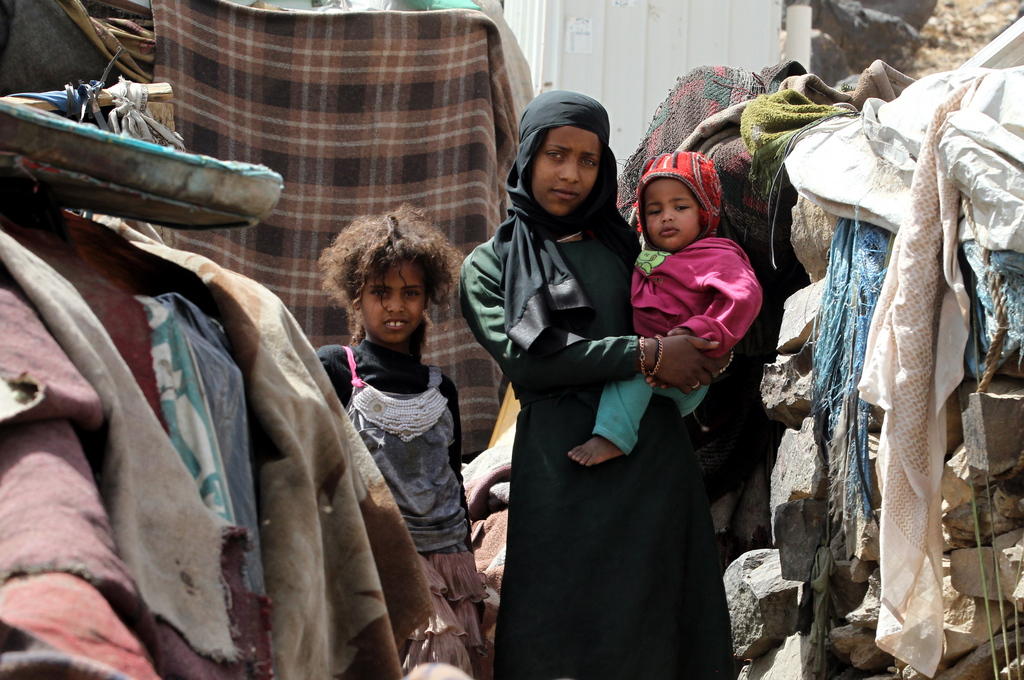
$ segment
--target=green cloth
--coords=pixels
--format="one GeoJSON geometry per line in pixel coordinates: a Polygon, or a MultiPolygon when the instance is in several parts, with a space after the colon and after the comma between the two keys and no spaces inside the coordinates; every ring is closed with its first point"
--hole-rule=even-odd
{"type": "Polygon", "coordinates": [[[570,461],[567,452],[590,437],[603,384],[636,375],[637,339],[631,332],[631,311],[628,305],[630,273],[625,263],[598,241],[586,240],[559,246],[599,313],[576,331],[588,338],[545,356],[529,354],[508,340],[505,331],[500,265],[489,242],[477,247],[463,264],[461,288],[463,314],[477,338],[507,374],[522,404],[513,452],[507,550],[496,641],[495,680],[550,680],[563,677],[584,680],[672,680],[734,677],[729,619],[707,498],[683,421],[671,400],[655,395],[641,422],[639,441],[631,454],[588,468],[570,461]]]}
{"type": "Polygon", "coordinates": [[[768,194],[784,160],[788,143],[794,134],[807,125],[842,111],[831,105],[818,105],[796,90],[781,90],[774,93],[761,95],[750,101],[741,115],[740,130],[742,138],[752,157],[750,179],[755,189],[762,195],[768,194]]]}

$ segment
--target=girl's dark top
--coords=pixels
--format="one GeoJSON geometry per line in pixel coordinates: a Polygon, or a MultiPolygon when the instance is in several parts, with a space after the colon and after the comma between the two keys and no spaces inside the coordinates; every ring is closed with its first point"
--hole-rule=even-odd
{"type": "MultiPolygon", "coordinates": [[[[402,394],[416,394],[427,390],[429,374],[428,367],[410,355],[388,349],[364,339],[352,348],[359,377],[380,391],[402,394]]],[[[327,345],[318,349],[317,353],[343,405],[347,408],[352,395],[351,374],[345,352],[341,345],[327,345]]],[[[454,442],[449,448],[449,462],[461,485],[463,480],[461,470],[461,431],[457,390],[454,383],[445,375],[438,389],[448,402],[448,408],[452,416],[454,425],[454,442]]]]}
{"type": "Polygon", "coordinates": [[[637,337],[632,333],[629,292],[632,263],[605,241],[593,238],[558,245],[539,228],[532,237],[549,252],[556,252],[593,305],[594,314],[571,319],[571,330],[579,339],[551,352],[538,352],[509,337],[505,327],[508,305],[519,298],[509,292],[509,252],[494,239],[477,247],[463,263],[460,290],[463,314],[475,336],[508,376],[522,404],[514,442],[506,559],[496,636],[495,680],[548,680],[565,677],[587,680],[698,680],[734,677],[730,623],[707,496],[686,428],[671,400],[655,395],[640,423],[640,437],[632,454],[588,468],[569,460],[567,451],[590,438],[603,384],[636,375],[637,337]]]}

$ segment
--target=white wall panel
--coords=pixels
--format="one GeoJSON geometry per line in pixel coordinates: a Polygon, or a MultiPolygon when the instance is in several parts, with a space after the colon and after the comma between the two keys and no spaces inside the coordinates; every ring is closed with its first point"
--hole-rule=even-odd
{"type": "Polygon", "coordinates": [[[671,89],[677,77],[700,65],[727,65],[755,71],[780,60],[780,35],[782,0],[505,0],[506,19],[516,34],[530,65],[538,91],[550,89],[574,89],[595,97],[608,108],[612,124],[612,146],[620,163],[629,157],[642,138],[657,107],[671,89]]]}

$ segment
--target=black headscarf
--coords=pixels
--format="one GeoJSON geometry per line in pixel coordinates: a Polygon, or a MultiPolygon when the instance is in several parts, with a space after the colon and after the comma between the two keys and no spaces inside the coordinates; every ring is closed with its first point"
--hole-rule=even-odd
{"type": "Polygon", "coordinates": [[[583,230],[590,232],[631,268],[639,251],[639,240],[616,209],[617,167],[614,155],[608,145],[609,125],[607,113],[601,104],[586,95],[568,91],[549,91],[538,96],[525,107],[520,122],[520,142],[517,157],[506,184],[511,201],[507,219],[500,225],[492,241],[495,252],[502,262],[502,288],[505,300],[505,326],[508,337],[516,344],[532,353],[547,354],[584,339],[570,330],[577,324],[592,318],[595,310],[571,268],[561,255],[555,239],[583,230]],[[550,128],[572,126],[595,133],[602,146],[598,175],[591,193],[573,213],[563,217],[553,216],[537,203],[531,192],[531,161],[550,128]]]}

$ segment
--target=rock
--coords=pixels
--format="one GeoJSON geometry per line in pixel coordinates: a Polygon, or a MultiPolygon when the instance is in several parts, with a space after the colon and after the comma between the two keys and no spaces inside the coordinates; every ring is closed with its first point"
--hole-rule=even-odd
{"type": "MultiPolygon", "coordinates": [[[[826,83],[834,86],[853,73],[842,49],[827,33],[814,29],[811,33],[811,56],[809,72],[818,76],[826,83]]],[[[812,275],[812,281],[816,279],[812,275]]]]}
{"type": "MultiPolygon", "coordinates": [[[[1002,680],[1018,680],[1024,676],[1024,665],[1022,665],[1022,659],[1016,658],[1011,661],[1007,667],[1000,670],[999,679],[1002,680]]],[[[1016,639],[1013,643],[1016,644],[1016,639]]]]}
{"type": "Polygon", "coordinates": [[[785,301],[777,348],[780,353],[795,353],[811,338],[813,328],[818,316],[824,284],[824,280],[820,280],[796,292],[785,301]]]}
{"type": "MultiPolygon", "coordinates": [[[[851,561],[843,560],[834,562],[834,569],[830,579],[830,593],[835,614],[838,618],[846,618],[850,623],[849,615],[860,608],[863,604],[870,587],[870,581],[854,581],[853,565],[851,561]]],[[[877,602],[876,604],[875,621],[877,621],[877,602]]],[[[873,623],[870,627],[874,627],[873,623]]]]}
{"type": "Polygon", "coordinates": [[[737,552],[771,544],[772,511],[769,504],[770,488],[766,461],[758,463],[743,485],[743,492],[730,521],[730,534],[737,552]]]}
{"type": "MultiPolygon", "coordinates": [[[[812,283],[821,280],[826,276],[831,241],[835,231],[838,218],[825,212],[821,207],[801,196],[797,200],[791,212],[792,222],[790,240],[796,257],[807,272],[812,283]]],[[[812,68],[811,72],[826,80],[823,76],[812,68]]],[[[812,66],[814,61],[812,45],[812,66]]]]}
{"type": "Polygon", "coordinates": [[[1010,378],[997,378],[990,384],[988,393],[980,393],[965,389],[961,396],[964,445],[967,449],[969,465],[978,469],[986,470],[992,477],[1011,476],[1024,469],[1024,438],[1021,431],[1021,424],[1024,420],[1024,382],[1010,378]]]}
{"type": "Polygon", "coordinates": [[[762,549],[745,553],[726,568],[724,580],[732,627],[734,654],[739,658],[755,658],[762,655],[796,631],[798,619],[798,600],[801,583],[782,578],[778,551],[773,549],[762,549]]]}
{"type": "Polygon", "coordinates": [[[917,672],[913,667],[907,666],[902,669],[901,676],[902,680],[931,680],[919,672],[917,672]]]}
{"type": "Polygon", "coordinates": [[[992,645],[987,642],[981,645],[953,666],[936,674],[934,680],[992,680],[993,674],[992,652],[994,647],[997,665],[1003,667],[1006,659],[1016,660],[1016,645],[1012,631],[1009,635],[1009,642],[1003,634],[995,634],[992,645]]]}
{"type": "MultiPolygon", "coordinates": [[[[945,513],[971,502],[972,485],[979,490],[979,496],[985,496],[980,491],[986,487],[985,472],[970,465],[970,457],[965,447],[961,445],[945,464],[941,483],[942,499],[942,511],[945,513]]],[[[1024,475],[1018,475],[1002,480],[989,480],[989,486],[992,492],[992,507],[997,515],[1009,521],[1018,521],[1024,518],[1024,475]]],[[[979,497],[979,503],[987,500],[979,497]]]]}
{"type": "Polygon", "coordinates": [[[788,427],[798,429],[806,417],[810,414],[812,381],[813,343],[808,343],[803,346],[797,354],[778,354],[774,363],[765,365],[760,388],[763,405],[769,418],[783,423],[788,427]]]}
{"type": "MultiPolygon", "coordinates": [[[[966,548],[973,548],[977,543],[975,535],[975,515],[972,505],[968,502],[945,512],[942,518],[942,529],[947,549],[966,548]]],[[[1016,529],[1018,525],[1016,521],[1003,516],[989,507],[992,505],[984,492],[979,492],[976,497],[978,523],[982,537],[1004,534],[1016,529]]],[[[984,489],[983,483],[979,488],[984,489]]]]}
{"type": "Polygon", "coordinates": [[[870,483],[871,502],[872,508],[877,509],[881,507],[882,501],[879,481],[880,477],[877,460],[880,441],[879,435],[869,432],[867,437],[868,453],[868,458],[870,462],[873,473],[870,483]]]}
{"type": "Polygon", "coordinates": [[[848,623],[864,628],[874,629],[877,627],[880,605],[880,572],[877,568],[868,579],[864,597],[856,609],[848,613],[845,617],[848,623]]]}
{"type": "Polygon", "coordinates": [[[761,657],[754,660],[750,665],[749,680],[815,680],[815,675],[811,667],[812,645],[808,637],[796,634],[787,638],[782,645],[761,657]]]}
{"type": "Polygon", "coordinates": [[[946,423],[946,453],[949,454],[957,450],[964,442],[964,432],[963,421],[961,412],[962,408],[960,404],[962,397],[961,393],[966,391],[963,383],[959,389],[954,391],[947,400],[945,409],[946,423]]]}
{"type": "Polygon", "coordinates": [[[827,473],[815,442],[813,431],[814,424],[812,418],[806,418],[799,430],[787,429],[783,435],[771,475],[771,491],[770,502],[773,513],[778,506],[786,502],[807,498],[822,499],[826,497],[828,485],[827,473]]]}
{"type": "MultiPolygon", "coordinates": [[[[866,8],[884,12],[899,17],[918,30],[933,16],[938,0],[860,0],[860,4],[866,8]]],[[[784,6],[797,5],[811,5],[814,18],[821,12],[821,0],[784,0],[784,6]]],[[[954,2],[948,1],[945,5],[954,6],[954,2]]],[[[1021,12],[1024,13],[1024,2],[1021,2],[1021,12]]],[[[786,18],[784,13],[783,18],[783,28],[785,28],[785,22],[786,18]]]]}
{"type": "Polygon", "coordinates": [[[851,570],[851,577],[855,583],[867,583],[870,577],[877,568],[877,561],[872,561],[862,560],[855,556],[850,560],[851,570]]]}
{"type": "Polygon", "coordinates": [[[873,9],[869,9],[854,0],[820,0],[814,26],[823,32],[829,34],[842,50],[852,71],[856,73],[870,65],[874,60],[879,59],[898,69],[917,48],[921,42],[919,32],[901,18],[873,9]]]}
{"type": "Polygon", "coordinates": [[[716,535],[727,533],[736,508],[743,492],[743,485],[727,492],[721,496],[712,503],[710,508],[712,520],[716,535]]]}
{"type": "Polygon", "coordinates": [[[801,499],[780,504],[773,510],[773,535],[774,543],[779,551],[782,577],[790,580],[809,581],[815,555],[823,539],[827,510],[826,501],[814,499],[801,499]]]}
{"type": "Polygon", "coordinates": [[[851,516],[846,519],[848,549],[850,555],[867,562],[878,562],[880,558],[879,533],[878,521],[872,513],[869,517],[859,512],[855,515],[851,516]]]}
{"type": "Polygon", "coordinates": [[[993,506],[996,512],[1005,517],[1016,520],[1024,519],[1024,476],[1017,476],[1009,479],[996,482],[993,494],[993,506]]]}
{"type": "Polygon", "coordinates": [[[1018,551],[1014,560],[1005,551],[1013,546],[1024,536],[1024,530],[1018,529],[998,536],[993,541],[993,545],[954,550],[950,554],[950,567],[951,585],[959,593],[973,597],[986,598],[992,600],[999,599],[997,594],[1001,591],[1003,600],[1012,600],[1017,582],[1018,568],[1021,560],[1018,551]],[[993,561],[994,556],[998,562],[999,570],[997,575],[993,561]]]}
{"type": "Polygon", "coordinates": [[[965,448],[961,446],[946,462],[944,466],[941,483],[942,504],[941,508],[944,513],[961,506],[970,503],[972,495],[972,481],[975,481],[975,475],[968,464],[968,456],[965,448]]]}
{"type": "Polygon", "coordinates": [[[994,602],[990,603],[986,613],[985,600],[960,593],[953,587],[951,575],[947,572],[943,578],[944,624],[945,644],[940,666],[948,667],[979,646],[988,642],[989,624],[994,631],[1000,628],[1000,617],[998,604],[994,602]]]}
{"type": "Polygon", "coordinates": [[[860,0],[861,5],[867,8],[885,12],[903,20],[916,30],[920,31],[928,20],[933,14],[938,0],[860,0]]]}
{"type": "MultiPolygon", "coordinates": [[[[838,675],[830,678],[830,680],[900,680],[901,675],[887,672],[883,674],[877,674],[870,671],[865,671],[851,667],[845,669],[838,675]]],[[[895,673],[895,668],[885,670],[887,671],[891,670],[895,673]]]]}
{"type": "Polygon", "coordinates": [[[893,657],[889,654],[884,652],[875,645],[874,636],[874,631],[851,625],[846,625],[831,629],[829,633],[833,651],[840,660],[862,670],[875,671],[880,671],[885,669],[893,663],[893,657]]]}
{"type": "Polygon", "coordinates": [[[871,405],[871,409],[869,413],[868,427],[868,431],[872,433],[877,433],[881,432],[882,426],[884,419],[884,410],[876,405],[871,405]]]}

